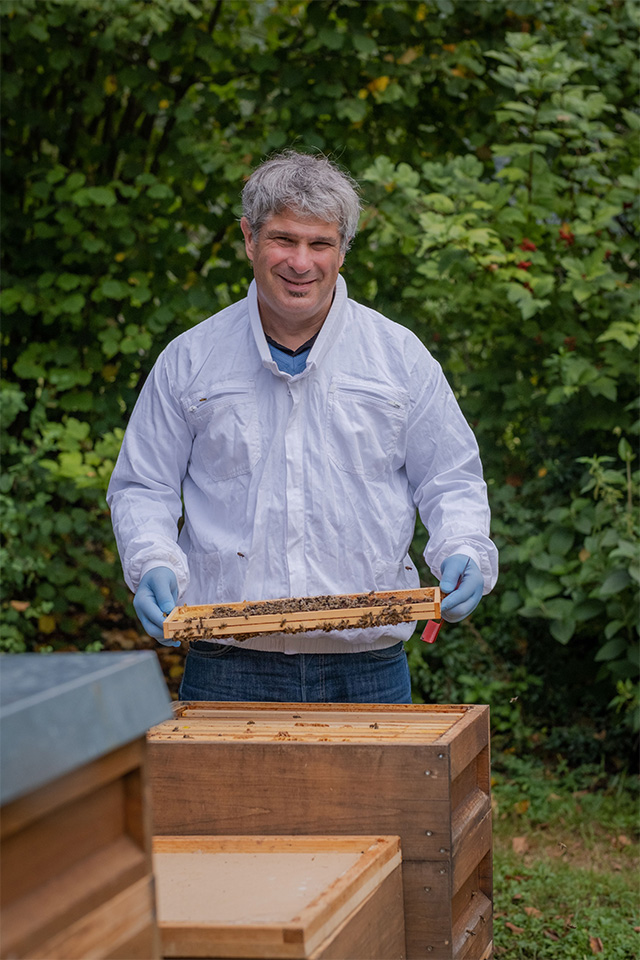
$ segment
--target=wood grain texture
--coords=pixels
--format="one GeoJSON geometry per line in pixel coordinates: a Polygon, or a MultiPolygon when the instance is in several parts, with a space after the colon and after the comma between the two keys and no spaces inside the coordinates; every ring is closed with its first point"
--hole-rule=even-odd
{"type": "Polygon", "coordinates": [[[364,957],[400,957],[404,954],[399,845],[398,837],[239,837],[161,837],[154,840],[160,926],[164,957],[180,957],[297,958],[338,956],[351,960],[333,944],[338,933],[342,943],[355,943],[374,921],[373,910],[389,909],[388,921],[395,945],[392,953],[386,952],[390,942],[385,939],[384,954],[378,942],[373,953],[352,954],[364,957]],[[209,887],[211,895],[202,897],[193,913],[191,900],[197,895],[194,887],[209,887]],[[393,875],[396,881],[390,886],[383,883],[393,875]],[[377,896],[384,884],[384,897],[377,896]]]}
{"type": "Polygon", "coordinates": [[[113,960],[118,956],[132,960],[159,960],[158,939],[151,921],[154,903],[151,878],[144,878],[82,917],[69,927],[41,945],[25,954],[25,960],[113,960]]]}
{"type": "Polygon", "coordinates": [[[481,892],[469,902],[466,909],[454,927],[452,960],[481,960],[486,954],[487,948],[492,941],[492,904],[481,892]]]}
{"type": "MultiPolygon", "coordinates": [[[[451,767],[450,772],[450,777],[453,782],[460,774],[489,744],[489,706],[476,705],[473,710],[468,710],[455,727],[451,727],[441,738],[442,745],[448,746],[451,767]]],[[[487,754],[487,768],[488,766],[488,752],[487,754]]]]}
{"type": "Polygon", "coordinates": [[[22,797],[3,806],[0,821],[0,836],[3,840],[54,810],[77,799],[122,776],[131,771],[141,768],[146,748],[145,738],[140,738],[22,797]]]}
{"type": "Polygon", "coordinates": [[[153,799],[152,809],[154,834],[333,834],[376,833],[401,835],[404,859],[443,859],[448,856],[450,811],[447,793],[446,762],[438,757],[438,749],[430,746],[417,748],[401,745],[390,747],[336,744],[325,750],[325,744],[283,743],[164,743],[153,741],[148,745],[153,799]]]}
{"type": "Polygon", "coordinates": [[[284,600],[246,601],[221,605],[226,612],[218,615],[215,605],[184,605],[174,608],[165,620],[163,626],[164,637],[168,639],[182,633],[193,633],[186,639],[211,639],[238,634],[258,634],[325,629],[338,629],[346,624],[357,625],[366,620],[385,622],[409,622],[413,620],[440,619],[440,591],[438,587],[360,594],[338,595],[331,598],[338,606],[328,608],[319,602],[324,598],[307,597],[307,609],[286,611],[281,608],[291,597],[284,600]],[[249,612],[259,603],[261,613],[249,612]],[[365,602],[371,598],[376,602],[371,606],[365,602]]]}
{"type": "MultiPolygon", "coordinates": [[[[280,704],[212,704],[197,702],[175,705],[175,719],[153,729],[148,737],[155,833],[184,833],[399,834],[402,842],[404,909],[408,957],[453,960],[454,934],[471,902],[481,895],[488,903],[491,898],[491,832],[488,707],[478,706],[280,704]]],[[[482,932],[466,935],[482,945],[486,923],[482,932]]]]}
{"type": "Polygon", "coordinates": [[[41,943],[58,934],[104,902],[148,874],[145,854],[128,837],[121,837],[113,843],[76,862],[66,869],[61,868],[58,874],[39,884],[35,876],[32,891],[1,908],[0,955],[22,957],[41,943]]]}
{"type": "Polygon", "coordinates": [[[361,960],[401,960],[406,956],[403,908],[402,874],[397,867],[371,894],[354,916],[344,921],[331,937],[312,954],[311,960],[361,960]]]}
{"type": "MultiPolygon", "coordinates": [[[[1,817],[3,833],[0,851],[2,870],[0,881],[0,956],[57,956],[58,944],[66,942],[64,937],[105,904],[145,880],[151,890],[150,818],[144,774],[145,738],[141,738],[3,807],[1,817]]],[[[146,925],[132,930],[130,946],[123,946],[123,951],[135,950],[138,941],[148,944],[154,925],[152,906],[147,910],[146,925]]],[[[149,956],[146,945],[142,954],[129,953],[129,957],[149,956]]]]}

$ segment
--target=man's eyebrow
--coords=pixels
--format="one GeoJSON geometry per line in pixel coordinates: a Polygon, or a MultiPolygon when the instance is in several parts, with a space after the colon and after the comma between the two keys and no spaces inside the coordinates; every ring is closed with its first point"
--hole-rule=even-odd
{"type": "MultiPolygon", "coordinates": [[[[298,234],[294,232],[290,232],[285,229],[277,229],[273,228],[266,231],[266,237],[271,239],[281,237],[295,240],[300,238],[298,234]]],[[[307,239],[312,243],[321,242],[336,245],[340,240],[334,236],[317,235],[307,239]]]]}

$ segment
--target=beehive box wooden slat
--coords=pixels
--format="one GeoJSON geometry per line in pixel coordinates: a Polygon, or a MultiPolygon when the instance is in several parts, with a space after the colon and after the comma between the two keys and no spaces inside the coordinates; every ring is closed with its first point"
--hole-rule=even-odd
{"type": "Polygon", "coordinates": [[[402,846],[407,956],[448,960],[479,960],[490,955],[492,942],[491,902],[492,892],[488,706],[464,706],[198,703],[177,704],[175,718],[153,728],[148,735],[155,834],[336,834],[399,834],[402,846]]]}
{"type": "Polygon", "coordinates": [[[158,957],[157,933],[153,919],[155,912],[147,818],[142,800],[145,742],[144,737],[2,808],[2,879],[1,883],[2,955],[46,960],[82,958],[87,956],[117,958],[158,957]]]}
{"type": "Polygon", "coordinates": [[[398,837],[206,837],[157,837],[154,841],[154,866],[158,895],[158,913],[164,957],[255,958],[278,960],[353,960],[401,960],[405,957],[400,845],[398,837]]]}

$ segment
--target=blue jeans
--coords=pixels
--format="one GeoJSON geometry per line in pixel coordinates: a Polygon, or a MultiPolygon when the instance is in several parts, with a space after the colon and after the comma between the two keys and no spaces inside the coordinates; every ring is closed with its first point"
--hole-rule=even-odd
{"type": "Polygon", "coordinates": [[[181,700],[203,700],[210,701],[350,703],[411,703],[411,685],[407,659],[402,642],[387,648],[359,653],[329,654],[287,654],[254,650],[199,641],[194,641],[189,649],[179,695],[181,700]]]}

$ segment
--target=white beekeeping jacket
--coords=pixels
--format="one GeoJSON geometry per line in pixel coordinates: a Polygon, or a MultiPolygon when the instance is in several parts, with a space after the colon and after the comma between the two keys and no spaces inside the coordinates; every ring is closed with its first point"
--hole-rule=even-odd
{"type": "MultiPolygon", "coordinates": [[[[181,603],[196,604],[415,588],[419,576],[408,555],[417,509],[430,534],[424,557],[436,579],[446,557],[460,552],[474,559],[483,573],[486,594],[497,580],[497,550],[489,538],[489,508],[476,441],[437,362],[412,332],[348,298],[346,284],[340,275],[332,307],[299,375],[283,374],[273,360],[260,322],[255,281],[245,298],[174,339],[159,357],[135,405],[107,494],[126,582],[134,593],[143,575],[154,566],[168,566],[177,573],[181,603]],[[184,525],[177,535],[184,500],[184,525]]],[[[402,623],[395,626],[298,635],[273,634],[242,641],[245,647],[293,652],[353,652],[387,646],[410,637],[415,625],[402,623]]]]}

